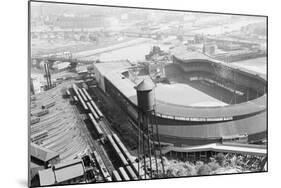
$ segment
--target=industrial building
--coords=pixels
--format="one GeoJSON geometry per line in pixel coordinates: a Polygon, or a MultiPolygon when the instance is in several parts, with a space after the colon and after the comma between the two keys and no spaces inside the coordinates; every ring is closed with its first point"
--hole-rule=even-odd
{"type": "Polygon", "coordinates": [[[59,162],[60,160],[59,155],[60,154],[56,152],[38,145],[33,143],[31,143],[30,151],[31,159],[32,162],[42,166],[47,167],[49,165],[55,164],[59,162]]]}
{"type": "Polygon", "coordinates": [[[55,165],[51,168],[39,171],[39,177],[40,185],[43,186],[51,185],[56,184],[64,184],[73,182],[77,182],[81,181],[77,179],[83,179],[84,177],[85,170],[84,165],[81,159],[75,159],[67,162],[62,163],[55,165]]]}

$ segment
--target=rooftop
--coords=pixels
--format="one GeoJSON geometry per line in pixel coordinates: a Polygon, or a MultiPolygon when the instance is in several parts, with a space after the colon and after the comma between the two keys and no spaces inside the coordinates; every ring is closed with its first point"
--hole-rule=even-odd
{"type": "Polygon", "coordinates": [[[64,182],[64,181],[72,179],[84,175],[84,167],[82,162],[80,159],[76,159],[64,163],[58,164],[54,166],[54,171],[57,182],[64,182]]]}
{"type": "MultiPolygon", "coordinates": [[[[180,47],[177,48],[173,49],[172,53],[174,57],[178,58],[179,59],[186,60],[186,62],[189,62],[191,60],[205,60],[210,61],[217,64],[221,64],[228,67],[237,70],[235,71],[240,71],[249,73],[250,74],[255,75],[262,78],[262,79],[267,80],[266,74],[261,72],[258,72],[253,70],[247,69],[241,66],[237,65],[237,63],[229,63],[214,59],[211,57],[209,57],[209,56],[197,51],[192,52],[180,47]]],[[[260,62],[260,60],[256,60],[259,58],[255,58],[251,60],[254,61],[260,62]]],[[[248,61],[250,61],[249,59],[248,61]]]]}
{"type": "Polygon", "coordinates": [[[56,183],[59,183],[76,178],[84,175],[84,167],[83,163],[81,159],[76,159],[55,165],[53,168],[50,168],[45,170],[39,171],[39,175],[40,183],[41,186],[48,185],[52,185],[56,183]]]}
{"type": "Polygon", "coordinates": [[[59,157],[59,153],[55,152],[51,150],[38,145],[33,143],[31,143],[30,152],[32,157],[36,158],[42,161],[47,162],[52,159],[58,157],[59,157]]]}
{"type": "Polygon", "coordinates": [[[53,171],[50,167],[49,169],[39,171],[38,173],[39,175],[40,185],[43,186],[55,184],[55,176],[53,171]]]}

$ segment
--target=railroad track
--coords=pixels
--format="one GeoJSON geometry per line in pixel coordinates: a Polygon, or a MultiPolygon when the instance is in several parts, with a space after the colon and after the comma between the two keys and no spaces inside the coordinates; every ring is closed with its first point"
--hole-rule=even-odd
{"type": "MultiPolygon", "coordinates": [[[[110,173],[112,173],[115,169],[109,158],[106,153],[106,152],[103,147],[99,142],[99,141],[93,139],[92,136],[89,131],[86,125],[80,117],[77,117],[81,119],[81,123],[79,123],[79,127],[80,127],[83,133],[85,141],[86,141],[90,148],[90,152],[92,153],[94,151],[98,152],[98,153],[101,157],[105,165],[110,173]]],[[[104,130],[107,135],[109,131],[108,128],[103,128],[107,126],[102,126],[101,126],[103,130],[104,130]]],[[[74,114],[79,114],[79,113],[76,107],[75,109],[76,113],[74,114]]]]}

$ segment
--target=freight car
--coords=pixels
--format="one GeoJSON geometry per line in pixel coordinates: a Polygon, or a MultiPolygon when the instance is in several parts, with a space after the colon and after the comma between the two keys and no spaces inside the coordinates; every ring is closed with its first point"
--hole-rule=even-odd
{"type": "Polygon", "coordinates": [[[44,138],[48,136],[48,131],[46,130],[39,132],[31,136],[31,142],[37,142],[44,138]]]}
{"type": "Polygon", "coordinates": [[[130,179],[123,167],[121,167],[118,169],[121,176],[124,181],[129,181],[130,179]]]}
{"type": "Polygon", "coordinates": [[[47,109],[42,109],[44,110],[39,110],[31,113],[33,116],[40,117],[45,115],[49,113],[49,110],[47,109]]]}
{"type": "Polygon", "coordinates": [[[101,119],[99,117],[91,105],[90,102],[87,102],[87,105],[91,113],[96,121],[99,121],[101,119]]]}
{"type": "Polygon", "coordinates": [[[37,123],[40,122],[40,118],[38,117],[34,117],[36,118],[31,118],[30,123],[32,125],[37,123]]]}
{"type": "Polygon", "coordinates": [[[84,94],[84,92],[80,89],[78,89],[79,92],[82,97],[82,98],[86,103],[88,100],[84,94]]]}
{"type": "Polygon", "coordinates": [[[104,117],[102,113],[97,106],[93,100],[90,101],[90,102],[93,107],[98,115],[100,119],[103,119],[104,117]]]}
{"type": "Polygon", "coordinates": [[[69,98],[71,95],[70,91],[67,89],[66,90],[64,94],[64,98],[69,98]]]}
{"type": "Polygon", "coordinates": [[[131,166],[126,166],[126,169],[128,174],[132,181],[133,180],[138,180],[138,177],[137,176],[132,169],[131,166]]]}
{"type": "Polygon", "coordinates": [[[112,173],[113,180],[116,181],[122,181],[122,179],[119,174],[115,169],[112,173]]]}
{"type": "Polygon", "coordinates": [[[93,99],[91,97],[85,88],[82,88],[82,90],[87,98],[88,98],[89,102],[90,101],[93,99]]]}
{"type": "Polygon", "coordinates": [[[103,137],[104,134],[99,125],[91,113],[87,114],[89,115],[91,121],[95,128],[95,130],[96,130],[99,137],[103,137]]]}
{"type": "Polygon", "coordinates": [[[116,134],[112,134],[112,137],[115,141],[119,147],[125,158],[129,161],[131,161],[131,156],[127,149],[116,134]]]}
{"type": "Polygon", "coordinates": [[[93,154],[93,156],[95,159],[99,169],[102,174],[103,177],[106,182],[108,182],[112,181],[112,179],[102,159],[99,154],[95,151],[91,154],[93,154]]]}
{"type": "Polygon", "coordinates": [[[128,164],[127,160],[125,158],[120,150],[112,138],[112,137],[111,135],[107,135],[108,140],[110,144],[113,148],[115,152],[118,156],[124,166],[127,166],[128,164]]]}
{"type": "Polygon", "coordinates": [[[83,94],[85,98],[84,100],[87,101],[89,101],[91,104],[93,108],[96,112],[99,118],[99,119],[103,119],[104,117],[102,113],[99,108],[98,108],[96,104],[91,97],[85,88],[82,88],[81,91],[83,91],[83,94]]]}
{"type": "Polygon", "coordinates": [[[87,111],[89,110],[87,105],[85,103],[81,96],[76,87],[76,85],[74,86],[73,84],[73,88],[75,93],[83,107],[84,110],[87,111]]]}
{"type": "Polygon", "coordinates": [[[74,96],[73,99],[76,104],[78,101],[78,100],[77,96],[74,96]]]}
{"type": "Polygon", "coordinates": [[[138,170],[134,164],[134,162],[131,157],[131,154],[130,154],[125,146],[116,134],[112,134],[113,139],[114,139],[121,151],[131,167],[136,175],[138,176],[139,175],[138,170]]]}
{"type": "Polygon", "coordinates": [[[34,95],[32,96],[31,97],[31,101],[36,101],[36,97],[34,95]]]}
{"type": "Polygon", "coordinates": [[[42,105],[42,109],[46,109],[50,108],[56,104],[56,102],[54,101],[50,102],[49,102],[42,105]]]}

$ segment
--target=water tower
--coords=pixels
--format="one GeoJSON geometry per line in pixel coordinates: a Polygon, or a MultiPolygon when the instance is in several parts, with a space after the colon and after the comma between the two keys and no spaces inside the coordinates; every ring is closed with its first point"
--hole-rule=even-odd
{"type": "MultiPolygon", "coordinates": [[[[150,176],[150,178],[157,177],[159,174],[157,159],[156,147],[156,143],[157,143],[159,151],[161,163],[163,173],[164,175],[164,166],[162,156],[160,143],[158,131],[158,126],[155,109],[155,96],[154,92],[155,85],[151,79],[151,78],[147,77],[136,86],[135,88],[137,92],[138,114],[138,157],[140,160],[140,155],[142,150],[144,165],[144,176],[146,180],[146,176],[150,176]],[[154,155],[155,164],[156,170],[156,174],[152,174],[152,155],[154,155]],[[148,156],[149,161],[150,174],[147,170],[146,160],[148,156]]],[[[140,172],[140,161],[139,159],[138,163],[139,179],[141,175],[140,172]]]]}

